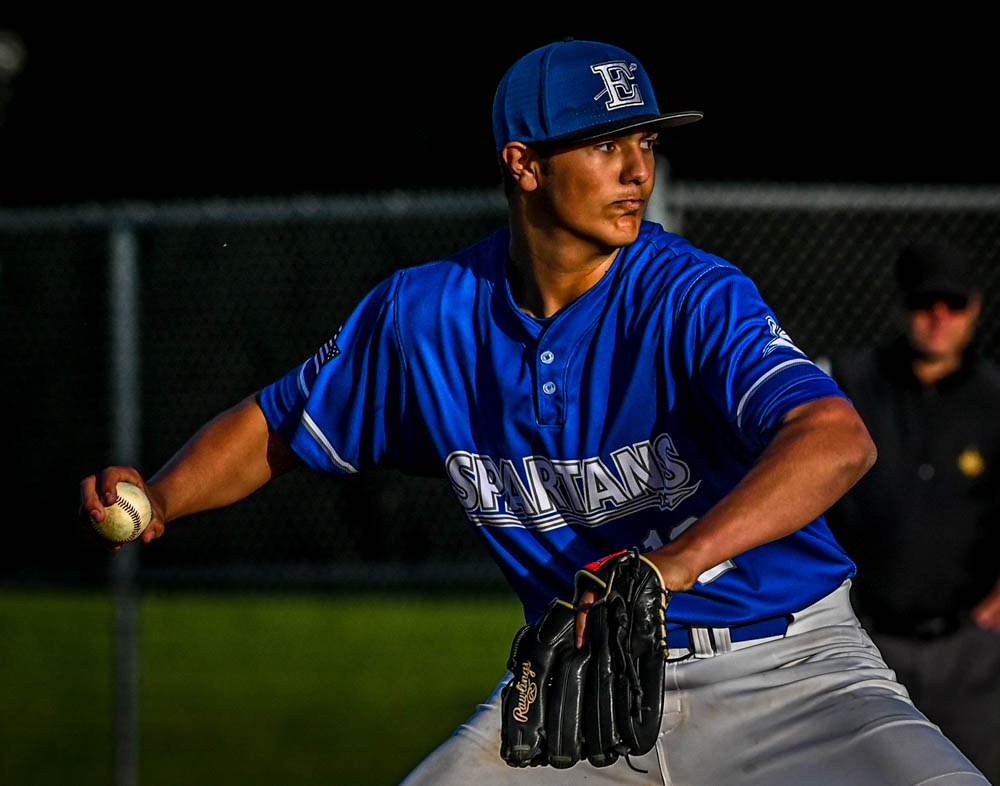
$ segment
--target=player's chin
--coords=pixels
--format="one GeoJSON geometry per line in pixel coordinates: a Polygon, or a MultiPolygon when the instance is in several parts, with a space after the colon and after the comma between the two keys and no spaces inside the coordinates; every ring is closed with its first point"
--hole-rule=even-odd
{"type": "Polygon", "coordinates": [[[643,216],[642,211],[636,211],[621,215],[615,220],[614,225],[615,245],[626,245],[632,243],[637,239],[641,225],[643,216]]]}

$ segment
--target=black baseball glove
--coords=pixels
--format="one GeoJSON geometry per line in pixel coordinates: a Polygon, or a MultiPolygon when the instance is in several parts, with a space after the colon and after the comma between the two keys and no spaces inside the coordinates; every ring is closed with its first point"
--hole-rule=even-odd
{"type": "Polygon", "coordinates": [[[624,755],[641,755],[651,750],[657,738],[661,719],[666,648],[665,615],[670,596],[655,565],[635,550],[618,553],[576,572],[576,606],[555,598],[541,619],[520,629],[513,641],[508,667],[513,676],[502,692],[501,756],[511,766],[549,765],[566,769],[584,758],[595,766],[608,766],[624,755]],[[575,620],[581,597],[589,589],[598,597],[588,609],[585,644],[580,650],[575,647],[575,620]]]}

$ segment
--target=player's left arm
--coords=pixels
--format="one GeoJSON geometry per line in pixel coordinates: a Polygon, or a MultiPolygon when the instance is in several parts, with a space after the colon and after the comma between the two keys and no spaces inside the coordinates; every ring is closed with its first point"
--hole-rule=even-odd
{"type": "Polygon", "coordinates": [[[1000,632],[1000,578],[991,591],[971,610],[971,615],[975,623],[981,628],[1000,632]]]}
{"type": "Polygon", "coordinates": [[[679,537],[648,555],[659,567],[666,587],[677,592],[689,589],[702,572],[751,549],[793,533],[823,514],[869,470],[876,458],[876,448],[861,418],[847,399],[833,395],[797,406],[785,415],[780,426],[758,460],[739,484],[679,537]]]}

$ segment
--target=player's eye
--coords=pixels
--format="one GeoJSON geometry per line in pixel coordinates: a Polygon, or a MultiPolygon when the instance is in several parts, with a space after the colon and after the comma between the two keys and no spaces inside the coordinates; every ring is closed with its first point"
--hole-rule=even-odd
{"type": "Polygon", "coordinates": [[[647,137],[642,140],[641,144],[644,149],[653,149],[655,146],[658,139],[658,135],[652,135],[647,137]]]}
{"type": "Polygon", "coordinates": [[[595,145],[595,149],[605,152],[611,152],[614,148],[614,144],[615,144],[613,140],[607,140],[599,142],[595,145]]]}

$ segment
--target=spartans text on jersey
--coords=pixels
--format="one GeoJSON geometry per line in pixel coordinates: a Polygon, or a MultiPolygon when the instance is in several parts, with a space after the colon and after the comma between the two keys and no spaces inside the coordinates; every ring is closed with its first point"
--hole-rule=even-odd
{"type": "Polygon", "coordinates": [[[445,461],[446,474],[469,518],[480,526],[514,526],[547,529],[573,524],[594,527],[646,508],[673,509],[698,489],[700,482],[692,479],[689,467],[679,456],[669,435],[665,433],[654,438],[623,447],[610,453],[612,468],[599,456],[570,460],[557,460],[535,455],[521,458],[517,467],[514,460],[463,451],[453,451],[445,461]]]}

